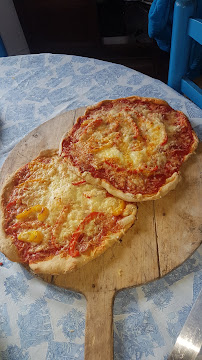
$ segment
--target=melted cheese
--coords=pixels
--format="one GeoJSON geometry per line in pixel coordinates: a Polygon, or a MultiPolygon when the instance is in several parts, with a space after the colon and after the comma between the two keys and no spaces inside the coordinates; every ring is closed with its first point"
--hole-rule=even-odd
{"type": "Polygon", "coordinates": [[[102,150],[97,153],[97,157],[105,160],[109,159],[118,158],[121,163],[124,163],[124,157],[122,152],[114,146],[111,147],[106,149],[104,149],[102,150]]]}
{"type": "Polygon", "coordinates": [[[35,216],[37,213],[37,218],[39,221],[43,221],[48,217],[49,213],[48,208],[42,205],[36,205],[27,209],[21,213],[17,214],[16,219],[21,220],[22,220],[35,216]]]}
{"type": "MultiPolygon", "coordinates": [[[[131,108],[127,112],[118,105],[107,112],[102,114],[95,114],[89,122],[88,125],[88,129],[90,126],[90,121],[95,120],[96,116],[102,116],[103,122],[94,130],[93,137],[85,137],[86,143],[90,142],[92,151],[94,154],[94,160],[93,165],[97,170],[101,164],[107,160],[111,160],[118,165],[127,168],[138,170],[147,169],[147,174],[157,166],[158,168],[164,166],[166,159],[166,155],[158,150],[167,140],[167,130],[163,121],[163,115],[159,113],[153,113],[144,105],[140,105],[136,107],[135,112],[131,108]],[[119,132],[113,132],[113,125],[119,132]],[[139,116],[136,116],[137,112],[139,112],[139,116]],[[118,120],[118,129],[116,126],[118,120]]],[[[133,182],[137,184],[137,180],[133,182]]]]}
{"type": "Polygon", "coordinates": [[[143,149],[139,151],[131,151],[130,153],[130,157],[132,161],[134,167],[137,169],[142,166],[142,164],[147,162],[148,161],[148,157],[147,150],[145,149],[143,149]]]}
{"type": "MultiPolygon", "coordinates": [[[[107,196],[106,190],[94,186],[82,181],[77,175],[69,170],[64,159],[55,155],[47,165],[41,167],[41,160],[35,160],[30,164],[31,174],[29,181],[21,185],[20,190],[20,198],[25,209],[16,216],[16,222],[20,222],[23,230],[23,224],[29,224],[30,229],[19,232],[18,239],[25,242],[37,243],[33,250],[36,252],[42,250],[52,237],[56,242],[68,244],[72,235],[87,215],[93,212],[103,212],[115,216],[122,215],[127,206],[124,201],[112,196],[107,196]],[[38,178],[49,181],[30,181],[38,178]]],[[[88,232],[93,235],[96,231],[94,221],[88,223],[88,232]]],[[[133,212],[135,205],[128,209],[129,214],[133,212]]],[[[116,148],[115,153],[117,154],[116,148]]]]}
{"type": "Polygon", "coordinates": [[[37,243],[41,243],[43,239],[43,235],[41,231],[37,230],[30,230],[22,232],[18,235],[18,240],[20,240],[26,242],[37,243]]]}
{"type": "Polygon", "coordinates": [[[162,121],[162,115],[160,114],[153,114],[147,117],[149,118],[145,121],[145,135],[147,139],[148,146],[151,148],[155,148],[155,149],[164,142],[167,136],[166,129],[164,124],[162,121]]]}

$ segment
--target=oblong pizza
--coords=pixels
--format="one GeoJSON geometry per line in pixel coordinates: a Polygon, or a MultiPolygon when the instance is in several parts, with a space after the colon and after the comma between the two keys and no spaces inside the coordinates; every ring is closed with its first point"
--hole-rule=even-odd
{"type": "Polygon", "coordinates": [[[146,98],[134,96],[113,100],[104,100],[93,106],[88,107],[84,115],[78,118],[74,126],[62,139],[60,145],[60,154],[67,159],[73,171],[90,183],[101,186],[113,195],[130,202],[158,199],[166,194],[171,190],[175,188],[180,179],[180,168],[197,147],[198,141],[197,137],[184,113],[172,109],[166,101],[158,99],[146,98]]]}
{"type": "Polygon", "coordinates": [[[58,150],[45,150],[39,156],[15,172],[7,181],[2,191],[1,198],[1,211],[2,215],[0,245],[0,250],[11,260],[27,264],[35,273],[58,274],[63,274],[76,269],[97,257],[116,242],[132,225],[136,218],[137,206],[133,203],[128,203],[109,194],[106,190],[87,183],[68,168],[66,160],[58,155],[58,150]]]}

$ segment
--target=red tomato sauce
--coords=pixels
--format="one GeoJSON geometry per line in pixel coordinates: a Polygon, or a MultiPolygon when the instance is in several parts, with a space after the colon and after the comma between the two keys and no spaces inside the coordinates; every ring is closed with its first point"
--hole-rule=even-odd
{"type": "MultiPolygon", "coordinates": [[[[176,132],[169,140],[167,135],[161,145],[161,149],[165,154],[167,158],[166,164],[160,168],[158,166],[154,166],[150,171],[144,171],[147,167],[136,169],[125,168],[108,159],[103,161],[100,165],[95,167],[89,157],[77,152],[76,148],[71,146],[74,141],[74,136],[72,139],[72,144],[68,139],[68,143],[64,143],[63,150],[67,157],[69,157],[73,165],[79,169],[81,173],[87,171],[95,178],[99,178],[105,180],[111,184],[112,186],[125,192],[130,192],[135,195],[139,193],[151,195],[159,191],[159,190],[165,183],[167,178],[171,177],[174,172],[178,172],[186,156],[191,150],[194,140],[191,125],[184,114],[180,112],[175,113],[175,124],[180,126],[180,131],[176,132]],[[140,186],[135,186],[131,177],[133,175],[140,179],[140,186]]],[[[124,109],[133,107],[134,112],[135,110],[134,105],[144,105],[151,111],[163,114],[163,121],[167,122],[169,119],[168,114],[174,110],[168,105],[160,104],[139,99],[119,99],[118,103],[124,105],[124,109]]],[[[103,102],[98,110],[104,109],[105,110],[112,108],[113,104],[112,102],[103,102]]],[[[80,124],[76,124],[77,130],[80,124]]]]}
{"type": "Polygon", "coordinates": [[[42,224],[37,220],[19,221],[14,223],[16,215],[16,211],[12,213],[11,225],[8,224],[5,229],[6,234],[11,237],[18,251],[19,256],[23,263],[33,263],[37,261],[41,261],[46,260],[56,255],[65,256],[69,255],[73,257],[78,257],[88,249],[93,249],[101,244],[103,237],[109,233],[117,231],[120,228],[116,221],[121,217],[117,217],[98,212],[93,212],[86,216],[75,231],[67,245],[65,243],[59,244],[57,243],[55,238],[52,233],[54,227],[47,224],[42,224]],[[18,240],[18,235],[20,232],[38,228],[40,226],[50,230],[50,239],[46,248],[42,249],[38,252],[34,252],[34,248],[39,245],[18,240]],[[99,225],[98,233],[92,236],[85,234],[85,226],[92,221],[95,221],[95,226],[99,225]]]}

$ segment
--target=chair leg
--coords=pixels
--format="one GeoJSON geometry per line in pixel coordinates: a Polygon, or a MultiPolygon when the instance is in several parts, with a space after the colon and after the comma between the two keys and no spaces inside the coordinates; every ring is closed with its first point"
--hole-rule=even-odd
{"type": "Polygon", "coordinates": [[[0,36],[0,57],[4,57],[7,56],[7,52],[5,48],[4,44],[0,36]]]}
{"type": "Polygon", "coordinates": [[[189,18],[195,14],[196,4],[195,0],[177,0],[174,5],[173,24],[171,46],[170,57],[168,79],[168,85],[170,86],[179,92],[181,92],[181,81],[182,77],[186,74],[188,68],[190,48],[191,46],[191,38],[188,36],[187,31],[189,18]]]}

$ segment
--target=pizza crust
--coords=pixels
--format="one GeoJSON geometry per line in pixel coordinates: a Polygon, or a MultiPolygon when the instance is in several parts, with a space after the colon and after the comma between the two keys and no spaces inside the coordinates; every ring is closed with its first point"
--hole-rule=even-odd
{"type": "MultiPolygon", "coordinates": [[[[168,104],[165,100],[161,99],[147,97],[143,97],[137,96],[133,95],[135,96],[131,96],[127,97],[127,100],[131,100],[131,102],[134,100],[138,100],[150,102],[154,103],[158,105],[168,105],[168,104]]],[[[110,103],[116,102],[120,100],[122,100],[125,98],[118,98],[120,99],[108,100],[103,100],[95,104],[88,106],[85,112],[85,115],[88,115],[88,113],[95,109],[96,109],[102,106],[103,105],[110,103]]]]}
{"type": "Polygon", "coordinates": [[[190,150],[189,154],[186,155],[184,159],[184,161],[187,161],[190,156],[195,153],[196,150],[199,144],[199,140],[195,132],[194,131],[193,129],[192,131],[192,135],[194,140],[192,144],[192,146],[190,150]]]}
{"type": "Polygon", "coordinates": [[[11,188],[12,188],[14,176],[15,176],[15,172],[14,174],[9,176],[6,180],[4,185],[1,191],[0,198],[0,251],[4,254],[5,254],[8,259],[14,262],[21,262],[16,248],[12,241],[12,239],[6,235],[4,230],[5,226],[5,222],[3,214],[4,214],[4,210],[3,201],[9,193],[11,188]]]}
{"type": "Polygon", "coordinates": [[[2,224],[0,227],[0,251],[10,260],[14,262],[18,262],[20,263],[21,261],[18,255],[18,253],[15,246],[12,241],[11,238],[6,237],[6,235],[3,229],[2,228],[2,224]]]}

